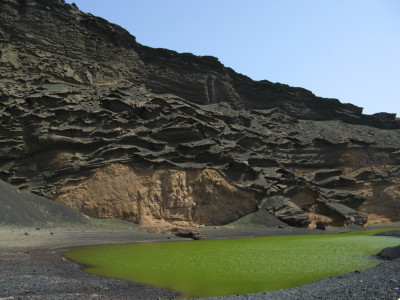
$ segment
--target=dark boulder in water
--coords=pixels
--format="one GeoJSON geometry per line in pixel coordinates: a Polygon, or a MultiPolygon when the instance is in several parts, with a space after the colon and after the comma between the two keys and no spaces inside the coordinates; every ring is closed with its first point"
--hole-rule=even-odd
{"type": "Polygon", "coordinates": [[[389,230],[391,231],[387,231],[376,234],[376,236],[391,236],[400,237],[400,230],[389,230]]]}
{"type": "Polygon", "coordinates": [[[388,247],[380,251],[377,255],[379,258],[387,260],[393,260],[399,258],[400,258],[400,245],[398,246],[388,247]]]}

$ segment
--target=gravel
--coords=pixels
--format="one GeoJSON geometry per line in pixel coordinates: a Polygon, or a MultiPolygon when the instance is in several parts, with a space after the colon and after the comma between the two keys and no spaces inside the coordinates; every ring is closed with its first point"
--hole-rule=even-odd
{"type": "Polygon", "coordinates": [[[174,299],[179,295],[177,292],[153,288],[145,285],[128,281],[107,278],[86,273],[82,271],[79,265],[63,258],[58,251],[37,250],[30,252],[4,252],[0,253],[0,297],[4,298],[8,297],[12,297],[20,299],[125,299],[174,299]]]}

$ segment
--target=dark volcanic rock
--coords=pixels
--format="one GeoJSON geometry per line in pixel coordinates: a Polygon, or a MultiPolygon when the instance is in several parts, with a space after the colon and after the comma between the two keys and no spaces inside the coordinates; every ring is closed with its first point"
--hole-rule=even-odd
{"type": "Polygon", "coordinates": [[[61,256],[61,254],[53,251],[44,251],[37,250],[20,252],[0,252],[0,266],[1,270],[0,277],[1,286],[0,293],[0,298],[5,299],[39,299],[60,300],[115,299],[119,300],[128,299],[175,299],[179,297],[179,293],[174,291],[162,289],[158,289],[138,283],[125,280],[109,278],[101,276],[90,274],[83,271],[81,266],[61,256]]]}
{"type": "Polygon", "coordinates": [[[389,231],[381,232],[375,235],[378,236],[392,236],[399,237],[400,239],[400,230],[391,230],[389,231]]]}
{"type": "MultiPolygon", "coordinates": [[[[0,178],[18,187],[54,199],[61,188],[70,189],[70,198],[74,199],[74,185],[83,183],[91,176],[99,176],[97,170],[116,163],[139,169],[195,170],[208,168],[216,170],[239,188],[252,191],[260,209],[264,200],[269,199],[267,211],[290,225],[303,226],[322,218],[325,224],[352,222],[363,223],[366,219],[362,212],[369,214],[371,222],[397,221],[400,215],[399,185],[400,181],[400,121],[392,114],[362,115],[362,108],[336,100],[317,97],[307,90],[267,81],[255,81],[224,66],[215,58],[146,47],[136,42],[135,38],[122,28],[90,14],[86,14],[60,0],[2,0],[0,4],[0,164],[0,178]]],[[[175,204],[181,220],[192,210],[176,197],[175,204]]],[[[244,217],[225,205],[231,220],[244,217]]],[[[204,213],[210,202],[221,201],[210,196],[200,206],[204,213]]],[[[108,216],[128,219],[126,213],[106,211],[108,216]]],[[[156,211],[150,204],[149,214],[163,214],[163,209],[156,211]]],[[[115,199],[125,199],[126,192],[122,189],[115,199]]],[[[135,199],[136,203],[145,196],[139,193],[135,199]]],[[[163,197],[149,201],[164,203],[163,197]]]]}
{"type": "Polygon", "coordinates": [[[196,230],[192,230],[184,228],[173,228],[171,231],[171,233],[179,237],[190,238],[194,240],[202,240],[206,238],[204,236],[200,231],[196,230]]]}
{"type": "Polygon", "coordinates": [[[35,225],[59,225],[65,223],[84,223],[86,220],[83,215],[67,206],[57,203],[36,195],[19,190],[11,185],[0,180],[0,224],[10,224],[30,226],[35,225]]]}
{"type": "Polygon", "coordinates": [[[387,260],[391,260],[395,259],[400,258],[400,245],[398,246],[388,247],[380,251],[377,255],[380,258],[387,260]]]}
{"type": "Polygon", "coordinates": [[[321,221],[317,221],[319,222],[316,222],[316,229],[322,230],[326,230],[325,226],[321,221]]]}
{"type": "Polygon", "coordinates": [[[273,196],[275,197],[268,198],[264,205],[265,209],[275,216],[279,219],[290,225],[299,226],[304,226],[309,224],[310,222],[308,217],[303,210],[287,198],[280,196],[273,196]]]}
{"type": "Polygon", "coordinates": [[[362,225],[366,223],[368,218],[366,214],[363,214],[356,211],[345,205],[338,203],[326,203],[325,205],[332,211],[341,216],[345,218],[349,225],[350,224],[362,225]]]}

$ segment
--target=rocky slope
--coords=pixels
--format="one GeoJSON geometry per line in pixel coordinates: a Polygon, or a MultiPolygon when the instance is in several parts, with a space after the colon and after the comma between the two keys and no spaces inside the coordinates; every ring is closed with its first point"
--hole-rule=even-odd
{"type": "Polygon", "coordinates": [[[0,225],[35,226],[58,226],[74,224],[84,224],[88,220],[82,214],[69,207],[30,193],[21,191],[11,185],[0,180],[0,225]]]}
{"type": "Polygon", "coordinates": [[[317,220],[329,225],[363,224],[396,221],[400,219],[400,121],[392,114],[362,115],[362,108],[333,99],[321,98],[304,89],[266,81],[255,81],[224,66],[216,58],[147,47],[139,44],[125,29],[57,0],[1,0],[0,8],[0,179],[22,188],[67,204],[92,216],[122,218],[146,224],[226,224],[247,214],[263,212],[294,226],[312,226],[317,220]]]}

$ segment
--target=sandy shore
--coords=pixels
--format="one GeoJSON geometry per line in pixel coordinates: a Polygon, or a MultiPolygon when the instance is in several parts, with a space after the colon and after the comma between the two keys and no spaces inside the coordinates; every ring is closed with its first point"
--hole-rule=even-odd
{"type": "Polygon", "coordinates": [[[88,245],[137,242],[162,241],[173,239],[183,239],[171,235],[156,233],[150,233],[143,229],[130,229],[126,228],[118,229],[92,228],[79,227],[71,229],[63,228],[43,228],[39,230],[35,228],[0,228],[0,251],[30,250],[47,249],[57,249],[75,246],[88,245]]]}
{"type": "MultiPolygon", "coordinates": [[[[152,233],[138,226],[117,228],[101,228],[82,226],[68,228],[22,228],[0,227],[0,267],[2,271],[0,275],[0,297],[12,297],[26,299],[173,299],[179,296],[176,292],[157,289],[131,282],[91,275],[82,271],[80,266],[62,257],[62,248],[81,245],[138,242],[183,240],[169,233],[152,233]]],[[[397,300],[400,296],[400,260],[384,263],[373,269],[352,273],[338,277],[324,279],[316,282],[293,289],[256,294],[213,298],[209,299],[393,299],[397,300]]],[[[343,232],[361,228],[331,228],[325,232],[317,230],[303,229],[287,227],[283,228],[265,227],[231,228],[227,227],[217,228],[211,227],[200,229],[207,239],[242,238],[265,236],[309,234],[343,232]]]]}
{"type": "MultiPolygon", "coordinates": [[[[0,251],[24,250],[29,249],[54,249],[85,245],[140,242],[182,240],[186,238],[181,238],[162,230],[147,229],[137,226],[123,226],[115,228],[86,226],[79,226],[52,228],[45,228],[0,226],[0,251]]],[[[355,230],[362,230],[363,228],[357,226],[349,228],[329,228],[325,231],[310,229],[287,227],[281,228],[264,226],[262,227],[215,227],[195,228],[194,230],[200,230],[206,239],[250,238],[255,237],[272,236],[310,234],[323,234],[345,232],[355,230]]]]}

